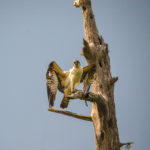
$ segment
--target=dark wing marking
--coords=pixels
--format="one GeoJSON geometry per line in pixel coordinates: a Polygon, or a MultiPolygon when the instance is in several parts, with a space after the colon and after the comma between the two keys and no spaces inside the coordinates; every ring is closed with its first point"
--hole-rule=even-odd
{"type": "MultiPolygon", "coordinates": [[[[93,77],[95,70],[96,66],[95,68],[95,65],[89,65],[83,68],[83,72],[81,80],[82,83],[83,81],[83,93],[85,93],[89,92],[90,87],[93,81],[93,77]]],[[[85,105],[88,106],[87,101],[85,101],[85,105]]]]}
{"type": "Polygon", "coordinates": [[[93,64],[91,65],[89,65],[83,68],[83,72],[82,77],[80,82],[82,83],[88,73],[89,74],[91,72],[93,72],[94,74],[96,66],[93,64]]]}
{"type": "Polygon", "coordinates": [[[55,99],[58,87],[59,82],[56,74],[55,71],[47,71],[46,79],[47,89],[48,99],[49,103],[49,107],[53,106],[54,104],[55,99]]]}
{"type": "Polygon", "coordinates": [[[54,105],[55,97],[56,99],[57,90],[58,88],[60,92],[63,92],[64,88],[62,85],[62,81],[64,78],[65,74],[56,63],[57,62],[52,61],[54,62],[51,62],[47,70],[46,77],[47,90],[49,105],[49,107],[52,107],[54,105]]]}
{"type": "Polygon", "coordinates": [[[56,63],[55,61],[52,61],[49,66],[49,69],[55,71],[56,74],[58,79],[58,87],[59,91],[63,93],[64,92],[64,88],[62,84],[62,82],[65,78],[66,74],[56,63]]]}

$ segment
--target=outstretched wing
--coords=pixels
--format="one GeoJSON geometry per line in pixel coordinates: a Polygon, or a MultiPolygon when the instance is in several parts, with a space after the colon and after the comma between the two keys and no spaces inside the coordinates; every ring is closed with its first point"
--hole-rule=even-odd
{"type": "MultiPolygon", "coordinates": [[[[83,68],[83,72],[81,80],[82,83],[83,81],[83,93],[89,92],[90,87],[93,81],[94,71],[95,73],[95,67],[96,69],[95,65],[89,65],[83,68]]],[[[88,106],[87,101],[85,101],[85,105],[88,106]]]]}
{"type": "Polygon", "coordinates": [[[56,73],[54,72],[56,71],[48,71],[47,75],[46,76],[47,91],[49,104],[49,107],[53,106],[54,104],[55,99],[58,87],[58,83],[59,85],[58,80],[56,73]]]}
{"type": "Polygon", "coordinates": [[[57,62],[51,62],[47,70],[46,77],[47,90],[49,105],[49,107],[52,107],[54,105],[55,97],[56,99],[57,90],[58,88],[60,92],[63,92],[64,90],[62,83],[63,79],[64,81],[65,74],[56,63],[57,62]]]}
{"type": "Polygon", "coordinates": [[[60,78],[61,79],[63,79],[65,76],[66,75],[64,71],[57,65],[55,61],[52,61],[49,65],[49,70],[51,70],[55,71],[60,78]]]}
{"type": "Polygon", "coordinates": [[[80,82],[82,83],[83,82],[85,78],[88,78],[86,76],[89,74],[94,74],[96,66],[93,64],[91,65],[89,65],[83,68],[83,72],[82,77],[80,82]]]}
{"type": "MultiPolygon", "coordinates": [[[[83,72],[81,80],[82,83],[83,81],[83,93],[89,92],[90,87],[93,81],[93,78],[96,66],[94,65],[89,65],[83,68],[83,72]]],[[[85,101],[85,105],[88,106],[87,101],[85,101]]]]}

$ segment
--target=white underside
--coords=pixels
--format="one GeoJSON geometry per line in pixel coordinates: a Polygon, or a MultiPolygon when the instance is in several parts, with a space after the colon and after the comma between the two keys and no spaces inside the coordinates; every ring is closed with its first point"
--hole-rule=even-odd
{"type": "Polygon", "coordinates": [[[69,74],[67,78],[66,77],[66,81],[65,84],[66,82],[66,87],[70,88],[72,93],[80,83],[83,71],[83,68],[81,67],[77,68],[73,67],[73,68],[69,70],[69,74]]]}

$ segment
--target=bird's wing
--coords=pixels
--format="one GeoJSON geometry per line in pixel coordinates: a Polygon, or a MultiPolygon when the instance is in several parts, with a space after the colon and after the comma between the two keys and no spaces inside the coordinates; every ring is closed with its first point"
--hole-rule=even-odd
{"type": "Polygon", "coordinates": [[[93,64],[91,65],[89,65],[83,68],[83,72],[82,77],[80,82],[84,82],[83,81],[88,74],[88,73],[93,72],[95,72],[95,65],[93,64]]]}
{"type": "Polygon", "coordinates": [[[59,82],[56,74],[55,71],[48,71],[47,75],[46,76],[47,91],[49,104],[50,107],[54,105],[54,103],[58,87],[59,82]]]}
{"type": "MultiPolygon", "coordinates": [[[[89,65],[83,68],[83,72],[81,80],[81,84],[83,81],[83,93],[89,92],[90,86],[92,82],[90,81],[92,81],[96,66],[93,64],[91,65],[89,65]]],[[[85,105],[88,106],[87,101],[85,101],[85,105]]]]}
{"type": "Polygon", "coordinates": [[[50,107],[54,105],[55,98],[57,93],[57,90],[58,88],[61,93],[62,91],[63,93],[64,89],[62,82],[65,78],[65,74],[56,63],[57,62],[51,62],[47,70],[46,77],[47,90],[49,105],[50,107]]]}
{"type": "Polygon", "coordinates": [[[59,75],[60,78],[64,78],[65,76],[65,72],[57,65],[55,61],[52,61],[49,66],[49,69],[54,71],[58,74],[56,75],[59,75]]]}

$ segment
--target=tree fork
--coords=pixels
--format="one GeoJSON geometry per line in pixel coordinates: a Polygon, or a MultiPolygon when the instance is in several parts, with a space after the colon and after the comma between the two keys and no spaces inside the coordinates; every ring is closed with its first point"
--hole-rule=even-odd
{"type": "Polygon", "coordinates": [[[112,78],[110,70],[110,59],[108,55],[108,44],[104,42],[104,40],[101,35],[100,37],[99,35],[94,16],[91,6],[91,0],[77,0],[74,2],[74,6],[79,7],[82,9],[83,20],[84,24],[85,39],[83,42],[84,47],[83,47],[81,55],[85,56],[85,58],[88,64],[96,64],[96,67],[95,80],[92,86],[92,92],[97,95],[100,94],[108,100],[107,102],[108,110],[107,108],[108,113],[107,118],[103,111],[100,103],[92,103],[92,110],[91,115],[95,131],[95,138],[96,150],[118,150],[120,149],[120,145],[118,129],[117,125],[115,109],[114,96],[114,84],[118,79],[118,77],[114,78],[112,78]]]}

